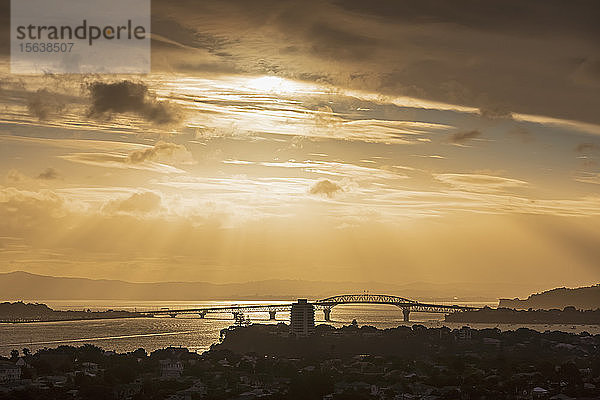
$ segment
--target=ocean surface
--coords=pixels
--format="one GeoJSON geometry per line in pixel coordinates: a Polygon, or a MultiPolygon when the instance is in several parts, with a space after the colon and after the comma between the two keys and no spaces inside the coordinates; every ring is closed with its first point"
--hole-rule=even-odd
{"type": "MultiPolygon", "coordinates": [[[[20,350],[25,347],[33,351],[45,347],[52,348],[61,345],[71,345],[78,346],[88,343],[119,352],[133,351],[141,347],[149,351],[171,346],[181,346],[197,352],[207,351],[212,344],[218,342],[220,330],[233,325],[232,314],[209,314],[203,320],[197,315],[180,315],[176,318],[164,317],[79,321],[20,323],[0,323],[0,355],[8,355],[12,349],[20,350]]],[[[388,328],[404,325],[422,324],[428,327],[448,326],[450,328],[459,328],[466,324],[456,323],[445,323],[443,314],[410,313],[411,322],[403,322],[402,311],[394,306],[380,305],[344,305],[334,307],[329,324],[338,327],[349,324],[355,318],[360,325],[370,325],[379,328],[388,328]]],[[[156,310],[163,308],[176,309],[216,306],[287,303],[292,301],[239,301],[167,302],[116,301],[24,300],[27,302],[35,302],[44,303],[56,310],[80,310],[89,309],[96,311],[112,309],[117,310],[143,311],[156,310]]],[[[600,325],[558,325],[536,324],[527,325],[511,324],[473,324],[467,324],[473,328],[496,327],[502,330],[513,330],[523,326],[540,331],[555,330],[576,333],[586,331],[592,334],[600,334],[600,325]]],[[[279,312],[275,321],[270,320],[267,312],[246,314],[252,322],[261,323],[289,322],[289,313],[279,312]]],[[[487,305],[495,307],[498,303],[460,303],[461,305],[482,306],[487,305]]],[[[317,310],[315,314],[317,324],[325,322],[322,311],[317,310]]]]}

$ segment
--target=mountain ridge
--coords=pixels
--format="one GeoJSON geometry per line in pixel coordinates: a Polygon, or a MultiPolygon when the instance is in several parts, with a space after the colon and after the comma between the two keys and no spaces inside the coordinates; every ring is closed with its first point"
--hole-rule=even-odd
{"type": "Polygon", "coordinates": [[[569,288],[564,287],[560,288],[556,288],[539,293],[532,294],[524,300],[517,298],[512,299],[500,298],[499,307],[519,309],[562,309],[566,307],[574,307],[578,309],[589,310],[600,308],[600,283],[589,287],[569,288]]]}
{"type": "Polygon", "coordinates": [[[453,300],[456,295],[459,301],[495,301],[506,293],[521,295],[532,293],[525,285],[517,286],[513,285],[508,289],[497,283],[487,285],[467,283],[430,283],[424,282],[402,283],[362,282],[334,282],[293,279],[274,279],[258,281],[230,283],[217,283],[192,281],[148,282],[131,282],[113,279],[97,279],[82,277],[60,277],[36,274],[24,271],[0,272],[0,300],[40,299],[45,300],[182,300],[190,301],[203,300],[243,299],[266,300],[272,299],[291,300],[302,296],[313,299],[348,293],[361,293],[365,291],[402,296],[422,301],[443,300],[453,300]]]}

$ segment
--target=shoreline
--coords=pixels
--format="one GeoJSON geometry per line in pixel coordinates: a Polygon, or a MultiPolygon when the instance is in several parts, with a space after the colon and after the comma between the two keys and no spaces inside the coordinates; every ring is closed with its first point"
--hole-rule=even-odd
{"type": "Polygon", "coordinates": [[[60,322],[88,321],[101,320],[129,319],[149,318],[153,318],[143,315],[138,316],[133,316],[111,317],[85,318],[76,318],[54,319],[43,319],[21,320],[0,320],[0,324],[33,324],[37,323],[60,322]]]}

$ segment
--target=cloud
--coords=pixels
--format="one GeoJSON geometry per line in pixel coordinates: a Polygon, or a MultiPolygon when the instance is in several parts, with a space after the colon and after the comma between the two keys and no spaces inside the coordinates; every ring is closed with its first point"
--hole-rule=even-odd
{"type": "Polygon", "coordinates": [[[576,181],[584,183],[600,185],[600,173],[590,173],[576,177],[575,178],[576,181]]]}
{"type": "Polygon", "coordinates": [[[319,56],[327,58],[355,60],[356,59],[371,55],[376,48],[376,40],[354,32],[346,31],[320,22],[313,25],[308,31],[308,37],[313,39],[312,51],[319,56]]]}
{"type": "Polygon", "coordinates": [[[151,148],[147,148],[142,150],[137,150],[130,153],[127,158],[130,163],[137,164],[149,161],[160,161],[164,162],[169,161],[178,164],[193,164],[194,162],[192,155],[185,146],[169,142],[159,141],[151,148]]]}
{"type": "Polygon", "coordinates": [[[52,168],[47,168],[36,177],[39,179],[46,180],[50,180],[57,179],[60,175],[56,169],[52,168]]]}
{"type": "Polygon", "coordinates": [[[599,33],[594,2],[567,2],[556,0],[529,3],[516,0],[481,2],[463,0],[450,4],[441,0],[411,1],[307,0],[301,4],[289,1],[261,0],[248,5],[243,2],[207,0],[201,2],[156,0],[152,5],[156,15],[168,15],[168,23],[161,23],[159,35],[186,46],[153,47],[153,60],[167,60],[162,70],[189,71],[193,65],[210,65],[213,73],[273,73],[282,77],[330,83],[337,86],[395,96],[412,96],[427,100],[477,108],[487,118],[509,118],[512,113],[550,116],[556,118],[599,123],[597,90],[599,79],[596,41],[599,33]]]}
{"type": "MultiPolygon", "coordinates": [[[[35,182],[34,178],[31,177],[15,169],[10,169],[5,177],[5,181],[11,184],[34,184],[35,182]]],[[[35,179],[41,180],[53,180],[57,179],[61,176],[56,169],[52,168],[47,168],[36,176],[35,179]]]]}
{"type": "Polygon", "coordinates": [[[37,228],[46,228],[44,222],[50,219],[63,217],[73,211],[78,210],[77,204],[68,201],[59,194],[53,191],[44,189],[39,191],[21,190],[11,187],[0,187],[0,229],[8,229],[16,234],[24,229],[37,228]]]}
{"type": "Polygon", "coordinates": [[[318,195],[325,195],[331,198],[337,193],[343,191],[342,187],[336,183],[326,179],[316,182],[310,189],[308,193],[318,195]]]}
{"type": "MultiPolygon", "coordinates": [[[[59,158],[88,165],[103,167],[126,169],[128,168],[153,171],[163,173],[182,173],[184,171],[171,165],[193,165],[195,161],[192,155],[185,146],[169,142],[157,141],[153,147],[145,146],[138,150],[134,150],[126,154],[119,152],[88,152],[72,153],[59,156],[59,158]]],[[[123,150],[123,148],[116,147],[115,150],[123,150]]]]}
{"type": "Polygon", "coordinates": [[[513,117],[513,113],[504,107],[498,106],[487,106],[483,107],[479,107],[479,112],[482,117],[489,119],[510,119],[513,117]]]}
{"type": "Polygon", "coordinates": [[[127,80],[111,83],[99,82],[92,82],[88,87],[91,97],[92,104],[90,110],[90,115],[94,117],[105,117],[113,113],[132,113],[140,116],[146,120],[158,125],[170,125],[179,122],[181,118],[181,112],[179,108],[170,102],[157,100],[154,96],[149,93],[147,85],[143,83],[138,83],[127,80]]]}
{"type": "Polygon", "coordinates": [[[600,87],[600,59],[589,57],[582,60],[581,63],[575,70],[571,76],[572,81],[578,85],[595,87],[597,88],[600,87]]]}
{"type": "Polygon", "coordinates": [[[366,167],[350,163],[322,161],[313,161],[311,160],[301,161],[290,160],[285,162],[260,162],[259,165],[267,167],[284,168],[295,168],[302,169],[306,172],[315,174],[331,176],[342,178],[348,178],[354,181],[362,181],[383,180],[388,181],[396,179],[405,179],[406,175],[400,174],[387,168],[378,168],[366,167]]]}
{"type": "Polygon", "coordinates": [[[59,156],[59,158],[73,162],[100,167],[126,169],[130,168],[135,169],[152,171],[162,173],[183,173],[184,171],[178,168],[165,164],[152,161],[148,161],[137,163],[132,163],[127,155],[111,153],[93,153],[73,153],[59,156]]]}
{"type": "Polygon", "coordinates": [[[162,201],[160,196],[153,192],[146,191],[146,192],[135,193],[124,199],[113,200],[108,202],[103,208],[103,211],[110,213],[144,214],[152,213],[160,210],[162,201]]]}
{"type": "Polygon", "coordinates": [[[595,143],[581,143],[576,146],[575,150],[580,153],[588,153],[594,151],[600,151],[600,145],[599,145],[595,143]]]}
{"type": "Polygon", "coordinates": [[[5,180],[10,183],[16,183],[29,181],[29,177],[27,176],[15,169],[10,169],[6,175],[5,180]]]}
{"type": "Polygon", "coordinates": [[[453,134],[452,134],[450,139],[453,143],[457,144],[461,144],[475,138],[477,138],[483,134],[480,131],[476,130],[472,130],[470,131],[457,132],[453,134]]]}
{"type": "Polygon", "coordinates": [[[46,89],[38,89],[37,91],[29,94],[27,101],[27,107],[30,114],[41,120],[46,120],[52,115],[61,112],[66,106],[65,102],[61,100],[61,95],[50,91],[46,89]]]}
{"type": "Polygon", "coordinates": [[[523,187],[527,185],[527,182],[520,180],[484,174],[464,174],[446,173],[434,175],[434,178],[442,182],[462,190],[477,192],[495,192],[507,189],[523,187]]]}

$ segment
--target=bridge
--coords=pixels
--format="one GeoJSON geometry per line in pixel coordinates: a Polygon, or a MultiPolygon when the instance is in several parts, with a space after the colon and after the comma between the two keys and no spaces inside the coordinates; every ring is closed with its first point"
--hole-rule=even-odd
{"type": "MultiPolygon", "coordinates": [[[[410,321],[410,312],[435,313],[442,313],[447,314],[459,311],[477,310],[479,307],[474,307],[455,305],[447,305],[423,303],[413,300],[396,296],[364,293],[362,294],[354,294],[334,296],[312,302],[315,308],[323,311],[325,321],[331,321],[331,314],[332,310],[335,306],[347,304],[367,304],[390,305],[395,306],[401,309],[403,314],[403,318],[405,322],[410,321]]],[[[245,313],[260,312],[268,312],[271,320],[275,320],[277,312],[283,312],[290,311],[292,303],[288,304],[250,305],[234,305],[222,307],[211,307],[180,309],[176,310],[168,309],[141,312],[141,314],[150,316],[167,315],[174,318],[180,314],[197,314],[202,318],[211,313],[231,313],[236,320],[245,313]]]]}
{"type": "Polygon", "coordinates": [[[314,301],[315,306],[323,310],[326,321],[330,321],[330,316],[332,308],[338,305],[347,304],[385,304],[399,307],[402,310],[405,323],[409,321],[409,316],[411,312],[435,313],[442,313],[446,314],[458,311],[477,310],[477,307],[473,307],[454,305],[444,305],[423,303],[397,296],[373,294],[364,293],[362,294],[342,295],[330,297],[325,299],[314,301]]]}
{"type": "Polygon", "coordinates": [[[233,314],[234,319],[246,312],[268,312],[271,320],[274,320],[277,312],[289,311],[291,309],[292,303],[287,304],[257,305],[234,305],[222,307],[210,307],[181,309],[164,309],[140,312],[140,314],[151,316],[168,315],[173,318],[180,314],[198,314],[201,318],[205,318],[206,315],[210,313],[229,313],[233,314]]]}

